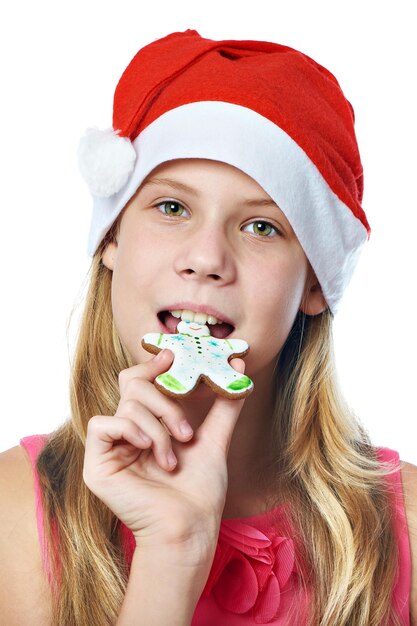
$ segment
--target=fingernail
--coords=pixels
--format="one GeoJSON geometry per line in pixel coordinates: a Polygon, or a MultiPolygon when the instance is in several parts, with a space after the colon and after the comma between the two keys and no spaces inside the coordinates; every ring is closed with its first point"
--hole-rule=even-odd
{"type": "Polygon", "coordinates": [[[160,351],[155,357],[154,361],[157,361],[161,359],[165,352],[165,349],[164,349],[160,351]]]}
{"type": "Polygon", "coordinates": [[[151,438],[145,433],[142,430],[139,434],[139,435],[145,443],[147,443],[151,442],[151,438]]]}
{"type": "Polygon", "coordinates": [[[173,451],[171,450],[167,455],[167,459],[169,466],[174,466],[177,462],[176,456],[175,455],[173,451]]]}
{"type": "Polygon", "coordinates": [[[193,433],[193,431],[190,425],[185,421],[184,421],[180,423],[179,428],[180,432],[184,435],[188,436],[193,433]]]}

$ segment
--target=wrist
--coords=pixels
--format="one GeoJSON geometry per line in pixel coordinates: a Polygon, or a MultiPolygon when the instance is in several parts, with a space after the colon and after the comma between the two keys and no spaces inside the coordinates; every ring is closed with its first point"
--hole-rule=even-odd
{"type": "Polygon", "coordinates": [[[188,532],[168,538],[161,538],[157,536],[147,537],[140,536],[135,538],[136,542],[135,557],[145,563],[149,564],[156,559],[162,559],[164,563],[175,568],[192,570],[210,567],[214,557],[218,539],[218,528],[217,531],[209,532],[188,532]]]}
{"type": "Polygon", "coordinates": [[[147,558],[152,559],[155,554],[161,554],[163,559],[169,561],[174,567],[176,564],[185,565],[191,567],[198,567],[206,565],[207,561],[212,562],[217,544],[219,532],[219,523],[209,523],[207,520],[202,523],[178,527],[173,524],[170,529],[169,534],[152,533],[146,532],[134,533],[136,544],[136,551],[140,552],[145,560],[147,558]]]}

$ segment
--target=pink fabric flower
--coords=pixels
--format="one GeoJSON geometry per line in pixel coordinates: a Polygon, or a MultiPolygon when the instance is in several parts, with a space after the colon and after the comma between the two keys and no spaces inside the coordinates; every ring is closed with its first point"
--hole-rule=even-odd
{"type": "Polygon", "coordinates": [[[290,575],[295,572],[294,549],[293,541],[289,538],[277,536],[272,528],[268,536],[255,527],[237,520],[223,520],[221,524],[218,543],[211,571],[204,590],[203,595],[207,596],[212,594],[218,604],[228,611],[241,614],[251,610],[255,623],[265,624],[276,618],[280,610],[284,610],[285,596],[290,600],[293,596],[292,591],[294,576],[290,575]]]}

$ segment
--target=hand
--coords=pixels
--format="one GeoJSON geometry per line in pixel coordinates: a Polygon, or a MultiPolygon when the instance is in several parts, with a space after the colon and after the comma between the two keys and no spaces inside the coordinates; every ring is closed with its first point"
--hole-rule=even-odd
{"type": "MultiPolygon", "coordinates": [[[[225,502],[228,483],[227,468],[227,456],[231,440],[244,400],[230,400],[217,396],[204,421],[194,434],[183,435],[178,427],[185,418],[182,409],[175,400],[164,395],[152,385],[156,376],[168,370],[173,360],[173,352],[164,350],[151,360],[122,371],[119,376],[121,398],[115,416],[94,416],[89,421],[85,448],[84,479],[87,485],[133,533],[139,547],[169,545],[193,542],[197,552],[210,544],[210,550],[214,550],[225,502]],[[170,465],[166,457],[171,450],[175,452],[178,462],[176,466],[170,465]]],[[[231,363],[240,373],[244,372],[244,361],[234,358],[231,363]]]]}

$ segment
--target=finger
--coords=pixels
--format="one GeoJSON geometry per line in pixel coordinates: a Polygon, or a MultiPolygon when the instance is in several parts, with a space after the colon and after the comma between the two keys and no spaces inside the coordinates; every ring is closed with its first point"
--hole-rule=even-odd
{"type": "Polygon", "coordinates": [[[169,461],[173,452],[171,438],[169,432],[161,422],[156,419],[154,414],[138,400],[130,399],[122,403],[116,414],[116,419],[127,419],[135,423],[137,427],[151,439],[152,443],[152,450],[158,464],[164,469],[172,469],[173,464],[169,461]]]}
{"type": "MultiPolygon", "coordinates": [[[[229,449],[233,433],[235,427],[244,404],[246,397],[240,400],[234,399],[229,399],[218,395],[199,430],[200,434],[212,438],[227,454],[229,449]]],[[[243,360],[237,358],[231,360],[230,364],[238,371],[243,374],[245,370],[245,364],[243,360]]]]}
{"type": "Polygon", "coordinates": [[[158,375],[168,370],[174,359],[174,353],[168,349],[164,349],[158,353],[155,357],[144,363],[139,364],[123,370],[119,373],[119,386],[121,394],[123,394],[125,387],[131,379],[136,377],[148,381],[153,382],[158,375]]]}
{"type": "Polygon", "coordinates": [[[148,381],[135,377],[130,380],[125,384],[124,391],[124,395],[119,404],[116,415],[124,415],[124,410],[123,405],[126,400],[133,399],[138,400],[159,420],[164,424],[172,436],[181,441],[188,441],[193,435],[193,431],[185,416],[184,411],[176,400],[168,397],[158,391],[153,384],[148,381]],[[184,426],[190,428],[188,433],[180,429],[184,426]]]}
{"type": "Polygon", "coordinates": [[[233,358],[229,363],[235,370],[242,374],[244,373],[245,369],[245,363],[243,359],[239,358],[233,358]]]}
{"type": "Polygon", "coordinates": [[[98,458],[111,451],[116,442],[125,441],[133,445],[138,448],[146,448],[150,446],[152,441],[140,427],[133,421],[129,419],[106,416],[94,416],[89,421],[87,427],[87,435],[85,449],[87,457],[94,458],[98,458]]]}

